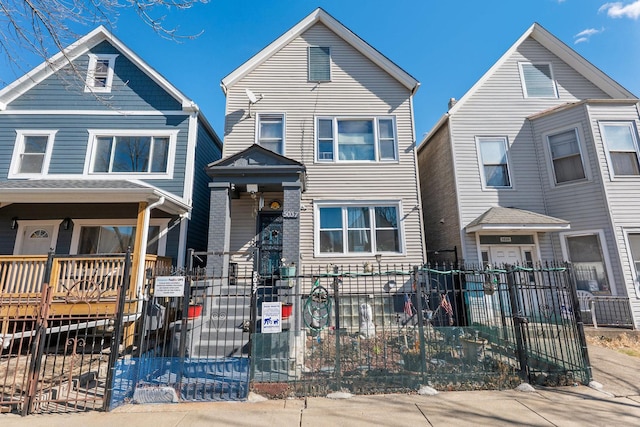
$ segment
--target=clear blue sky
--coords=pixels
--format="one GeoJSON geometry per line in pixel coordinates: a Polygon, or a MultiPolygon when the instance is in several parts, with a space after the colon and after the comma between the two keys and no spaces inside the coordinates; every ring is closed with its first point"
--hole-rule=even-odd
{"type": "MultiPolygon", "coordinates": [[[[182,34],[204,33],[196,39],[179,43],[162,39],[130,11],[123,12],[113,31],[121,40],[183,92],[197,103],[218,134],[223,137],[225,99],[219,86],[221,79],[301,20],[318,6],[323,8],[346,26],[421,82],[421,87],[415,97],[414,110],[418,143],[446,110],[449,97],[460,98],[520,36],[533,22],[537,22],[637,96],[640,96],[640,0],[609,2],[605,0],[393,0],[318,0],[314,1],[300,0],[210,0],[209,4],[200,4],[189,10],[172,13],[167,19],[179,26],[182,34]]],[[[0,81],[9,82],[17,78],[0,62],[0,81]]],[[[82,32],[88,32],[93,28],[84,28],[82,32]]]]}

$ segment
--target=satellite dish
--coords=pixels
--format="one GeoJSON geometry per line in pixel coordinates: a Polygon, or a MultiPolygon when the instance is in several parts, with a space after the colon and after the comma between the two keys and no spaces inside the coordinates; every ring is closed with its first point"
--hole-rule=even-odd
{"type": "Polygon", "coordinates": [[[249,101],[251,104],[255,104],[259,100],[256,96],[249,88],[245,89],[246,94],[249,99],[249,101]]]}

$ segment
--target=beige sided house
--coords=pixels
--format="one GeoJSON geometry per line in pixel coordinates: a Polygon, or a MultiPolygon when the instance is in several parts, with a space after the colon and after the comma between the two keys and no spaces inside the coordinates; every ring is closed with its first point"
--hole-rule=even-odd
{"type": "Polygon", "coordinates": [[[640,326],[640,214],[640,172],[638,136],[640,121],[637,98],[538,24],[533,24],[517,41],[459,101],[451,100],[449,109],[420,144],[418,153],[427,246],[433,248],[457,247],[463,261],[476,264],[529,263],[548,260],[570,260],[575,267],[577,287],[597,297],[599,322],[640,326]]]}
{"type": "Polygon", "coordinates": [[[276,277],[284,257],[286,266],[294,263],[299,272],[310,267],[326,269],[328,265],[352,265],[377,264],[377,256],[383,265],[420,265],[425,261],[415,147],[412,99],[419,86],[417,81],[323,10],[317,9],[224,78],[221,85],[227,99],[223,158],[206,167],[212,179],[209,251],[214,253],[209,262],[215,275],[255,268],[261,278],[276,277]]]}

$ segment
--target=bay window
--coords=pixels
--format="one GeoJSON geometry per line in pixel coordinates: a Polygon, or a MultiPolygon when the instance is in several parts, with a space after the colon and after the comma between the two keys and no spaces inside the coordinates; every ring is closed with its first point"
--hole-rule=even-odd
{"type": "Polygon", "coordinates": [[[556,184],[574,181],[581,180],[586,178],[580,148],[577,129],[574,129],[547,136],[553,167],[553,171],[556,184]]]}
{"type": "Polygon", "coordinates": [[[603,138],[607,148],[610,168],[614,176],[635,176],[640,175],[640,171],[638,147],[637,134],[634,122],[604,122],[600,124],[603,138]]]}

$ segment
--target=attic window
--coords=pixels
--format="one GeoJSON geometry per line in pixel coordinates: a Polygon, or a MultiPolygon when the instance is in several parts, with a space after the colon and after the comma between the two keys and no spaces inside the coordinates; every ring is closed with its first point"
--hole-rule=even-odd
{"type": "Polygon", "coordinates": [[[309,47],[309,81],[315,82],[326,81],[331,81],[330,64],[331,62],[330,47],[313,47],[309,47]]]}
{"type": "Polygon", "coordinates": [[[527,98],[558,98],[556,87],[553,77],[552,68],[550,63],[519,63],[521,77],[524,95],[527,98]]]}
{"type": "Polygon", "coordinates": [[[85,92],[110,92],[112,87],[114,64],[115,60],[118,55],[114,54],[106,55],[99,55],[89,54],[89,62],[86,81],[85,92]]]}

